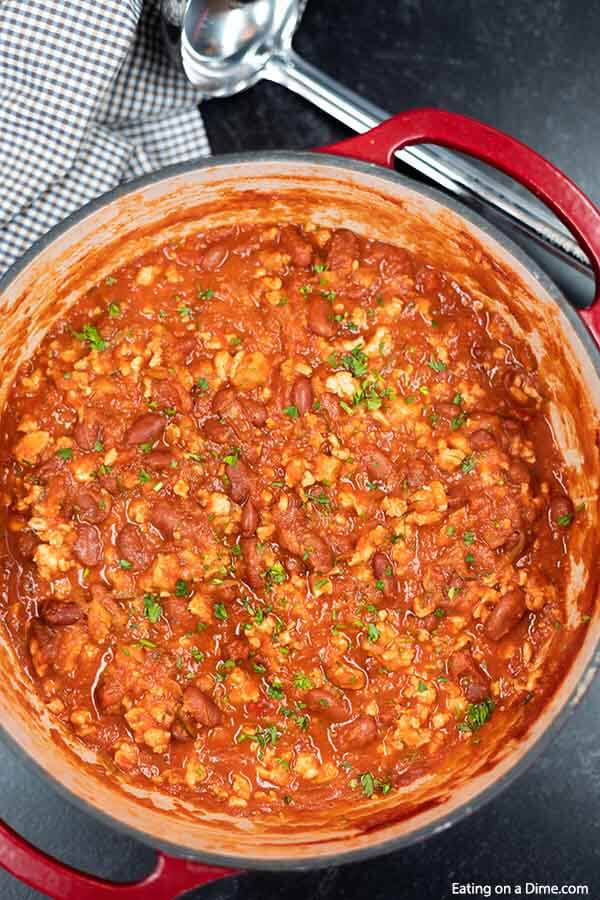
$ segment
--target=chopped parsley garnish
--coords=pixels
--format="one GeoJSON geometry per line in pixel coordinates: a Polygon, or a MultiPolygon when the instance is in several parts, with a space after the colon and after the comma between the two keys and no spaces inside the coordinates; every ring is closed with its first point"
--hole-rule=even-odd
{"type": "Polygon", "coordinates": [[[94,452],[103,452],[104,450],[104,445],[102,441],[98,440],[95,443],[93,448],[94,452]]]}
{"type": "Polygon", "coordinates": [[[375,581],[375,586],[377,590],[382,591],[383,591],[385,587],[385,582],[381,579],[379,579],[375,581]]]}
{"type": "Polygon", "coordinates": [[[321,273],[327,270],[327,264],[323,263],[317,263],[312,266],[314,272],[319,273],[321,273]]]}
{"type": "Polygon", "coordinates": [[[105,280],[105,284],[108,286],[112,286],[117,283],[117,279],[113,276],[107,276],[105,280]]]}
{"type": "Polygon", "coordinates": [[[146,471],[142,469],[138,472],[138,476],[139,480],[142,484],[147,483],[152,480],[152,476],[146,471]]]}
{"type": "Polygon", "coordinates": [[[148,593],[144,597],[144,614],[151,624],[156,624],[162,613],[162,607],[158,601],[158,595],[148,593]]]}
{"type": "Polygon", "coordinates": [[[433,370],[437,372],[441,372],[445,371],[447,367],[445,363],[433,356],[431,356],[428,362],[428,366],[433,370]]]}
{"type": "Polygon", "coordinates": [[[284,690],[281,684],[271,684],[268,688],[267,693],[269,698],[273,699],[282,700],[284,697],[284,690]]]}
{"type": "Polygon", "coordinates": [[[419,679],[418,682],[417,686],[417,690],[420,694],[421,693],[427,692],[428,688],[427,689],[427,684],[421,679],[419,679]]]}
{"type": "Polygon", "coordinates": [[[322,489],[318,494],[314,493],[307,494],[307,499],[314,504],[322,507],[329,508],[331,504],[331,500],[322,489]]]}
{"type": "Polygon", "coordinates": [[[308,284],[303,284],[305,285],[300,286],[299,291],[302,295],[306,297],[307,296],[312,292],[312,286],[308,284]]]}
{"type": "Polygon", "coordinates": [[[236,739],[236,743],[240,743],[247,740],[259,744],[259,758],[262,758],[265,748],[269,745],[275,745],[280,735],[275,725],[270,725],[262,729],[259,729],[253,734],[245,732],[240,733],[236,739]]]}
{"type": "Polygon", "coordinates": [[[460,393],[456,393],[452,401],[453,404],[457,405],[461,405],[463,401],[463,397],[460,393]]]}
{"type": "Polygon", "coordinates": [[[199,663],[203,662],[205,658],[205,654],[200,650],[197,647],[193,646],[190,651],[192,657],[195,661],[199,663]]]}
{"type": "Polygon", "coordinates": [[[447,536],[453,536],[455,532],[455,527],[451,525],[447,526],[446,531],[447,536]]]}
{"type": "Polygon", "coordinates": [[[278,562],[266,570],[265,577],[267,583],[271,585],[276,584],[281,584],[286,581],[287,577],[286,571],[281,562],[278,562]]]}
{"type": "Polygon", "coordinates": [[[356,778],[350,781],[351,787],[358,787],[360,786],[365,797],[371,798],[376,791],[384,795],[391,790],[392,786],[389,781],[383,781],[373,776],[369,771],[361,774],[356,778]]]}
{"type": "Polygon", "coordinates": [[[480,703],[470,704],[467,710],[464,721],[459,726],[459,730],[473,732],[481,728],[490,717],[494,709],[494,703],[489,697],[480,703]]]}
{"type": "Polygon", "coordinates": [[[223,602],[218,602],[214,604],[214,613],[216,618],[221,621],[224,621],[228,619],[228,612],[223,602]]]}
{"type": "Polygon", "coordinates": [[[197,294],[198,298],[202,300],[207,300],[211,299],[214,295],[214,290],[210,288],[202,290],[202,289],[197,290],[197,294]]]}
{"type": "Polygon", "coordinates": [[[78,339],[82,341],[87,341],[94,350],[101,351],[106,350],[107,342],[102,337],[95,326],[89,324],[85,324],[81,332],[73,332],[73,335],[78,339]]]}
{"type": "Polygon", "coordinates": [[[464,413],[460,413],[459,415],[452,418],[450,424],[451,430],[457,430],[461,428],[465,421],[466,417],[464,413]]]}
{"type": "Polygon", "coordinates": [[[156,649],[156,644],[149,640],[141,638],[134,643],[138,646],[149,649],[156,649]]]}
{"type": "Polygon", "coordinates": [[[299,418],[299,413],[298,409],[295,405],[291,405],[283,408],[283,414],[293,419],[299,418]]]}
{"type": "Polygon", "coordinates": [[[64,447],[65,448],[60,448],[56,451],[56,455],[66,461],[70,460],[73,456],[73,452],[72,448],[64,447]]]}
{"type": "Polygon", "coordinates": [[[108,313],[110,318],[115,318],[121,316],[121,308],[119,304],[113,302],[108,305],[108,313]]]}
{"type": "Polygon", "coordinates": [[[358,345],[343,356],[341,361],[343,368],[350,372],[356,377],[362,377],[368,372],[368,357],[361,349],[362,345],[358,345]]]}
{"type": "Polygon", "coordinates": [[[199,377],[196,382],[197,387],[203,392],[207,392],[209,388],[209,384],[206,378],[202,377],[199,377]]]}
{"type": "Polygon", "coordinates": [[[377,642],[380,636],[379,631],[377,627],[374,623],[369,623],[367,629],[367,634],[369,641],[373,643],[377,642]]]}
{"type": "Polygon", "coordinates": [[[476,461],[474,455],[466,456],[461,465],[461,469],[463,473],[467,474],[474,470],[476,466],[476,461]]]}
{"type": "Polygon", "coordinates": [[[192,308],[186,305],[182,305],[177,307],[177,311],[182,319],[186,319],[192,316],[193,312],[192,308]]]}
{"type": "Polygon", "coordinates": [[[190,589],[188,584],[184,579],[179,579],[176,581],[175,592],[176,597],[187,597],[190,593],[190,589]]]}
{"type": "Polygon", "coordinates": [[[328,578],[320,578],[315,580],[314,584],[314,588],[317,590],[321,589],[330,583],[328,578]]]}
{"type": "Polygon", "coordinates": [[[253,662],[252,667],[255,672],[259,674],[262,674],[266,672],[266,667],[263,665],[259,663],[253,662]]]}
{"type": "Polygon", "coordinates": [[[297,689],[302,690],[308,690],[312,689],[313,685],[312,681],[309,676],[305,674],[300,672],[295,674],[293,679],[294,685],[297,689]]]}
{"type": "Polygon", "coordinates": [[[145,454],[150,453],[154,446],[155,441],[148,441],[139,444],[139,449],[145,454]]]}
{"type": "Polygon", "coordinates": [[[434,610],[434,611],[433,615],[438,618],[443,618],[446,614],[444,609],[439,607],[434,610]]]}
{"type": "Polygon", "coordinates": [[[466,531],[463,535],[463,542],[468,545],[470,545],[474,543],[475,537],[475,533],[472,531],[466,531]]]}
{"type": "Polygon", "coordinates": [[[337,295],[335,290],[322,290],[321,292],[321,296],[326,299],[332,301],[336,298],[337,295]]]}
{"type": "Polygon", "coordinates": [[[447,594],[448,598],[452,601],[461,591],[462,589],[456,586],[452,586],[448,589],[447,594]]]}
{"type": "Polygon", "coordinates": [[[125,559],[119,559],[118,564],[121,569],[128,570],[132,568],[133,564],[129,561],[125,559]]]}
{"type": "Polygon", "coordinates": [[[556,521],[558,525],[562,527],[566,527],[571,523],[573,519],[573,513],[569,513],[559,516],[556,521]]]}
{"type": "Polygon", "coordinates": [[[235,447],[225,456],[223,458],[223,462],[229,465],[235,465],[241,455],[241,451],[239,447],[235,447]]]}

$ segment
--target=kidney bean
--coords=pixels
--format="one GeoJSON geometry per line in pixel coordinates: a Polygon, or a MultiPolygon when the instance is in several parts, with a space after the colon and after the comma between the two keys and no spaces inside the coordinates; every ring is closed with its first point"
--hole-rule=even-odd
{"type": "Polygon", "coordinates": [[[300,375],[295,381],[292,388],[291,397],[292,403],[297,409],[300,415],[303,415],[311,409],[314,398],[313,389],[310,380],[305,375],[300,375]]]}
{"type": "Polygon", "coordinates": [[[256,427],[262,427],[267,419],[267,410],[265,406],[262,402],[249,398],[247,398],[241,401],[242,410],[245,414],[252,425],[256,427]]]}
{"type": "Polygon", "coordinates": [[[274,515],[277,526],[277,538],[280,545],[292,555],[303,558],[306,552],[308,553],[307,564],[313,571],[324,572],[330,570],[333,565],[333,554],[329,545],[323,537],[311,530],[310,526],[305,517],[296,507],[290,504],[287,510],[278,512],[274,515]]]}
{"type": "Polygon", "coordinates": [[[281,237],[283,246],[290,256],[293,265],[304,268],[308,268],[311,264],[313,256],[313,249],[310,243],[303,239],[295,226],[285,226],[282,230],[281,237]]]}
{"type": "Polygon", "coordinates": [[[175,719],[171,727],[171,732],[173,739],[181,743],[196,739],[197,735],[197,731],[193,723],[186,717],[181,716],[181,717],[175,719]]]}
{"type": "Polygon", "coordinates": [[[199,260],[199,263],[202,268],[209,271],[219,270],[226,261],[229,255],[229,252],[227,248],[221,244],[214,244],[205,251],[201,256],[199,260]]]}
{"type": "Polygon", "coordinates": [[[325,392],[319,397],[320,409],[325,415],[333,427],[340,421],[342,413],[338,398],[332,393],[325,392]]]}
{"type": "Polygon", "coordinates": [[[221,711],[213,701],[194,686],[188,686],[183,693],[183,710],[188,713],[199,723],[207,727],[211,728],[217,725],[221,722],[221,711]]]}
{"type": "Polygon", "coordinates": [[[339,694],[330,689],[319,688],[315,688],[308,691],[303,699],[309,711],[319,715],[333,722],[339,722],[344,721],[350,716],[350,707],[347,699],[343,694],[339,694]]]}
{"type": "Polygon", "coordinates": [[[144,467],[156,470],[162,470],[170,468],[173,460],[172,453],[168,450],[161,449],[160,448],[152,451],[144,456],[144,467]]]}
{"type": "Polygon", "coordinates": [[[167,501],[161,501],[153,507],[150,513],[150,523],[157,529],[164,540],[171,540],[180,520],[180,515],[175,507],[167,501]]]}
{"type": "Polygon", "coordinates": [[[485,634],[494,641],[498,641],[507,635],[521,620],[526,613],[525,592],[520,588],[515,588],[502,596],[486,620],[484,627],[485,634]]]}
{"type": "Polygon", "coordinates": [[[236,638],[225,643],[221,649],[221,655],[223,659],[244,660],[248,659],[250,652],[250,647],[247,641],[240,638],[236,638]]]}
{"type": "Polygon", "coordinates": [[[163,417],[155,413],[146,413],[136,419],[128,429],[125,434],[124,439],[126,444],[130,446],[157,440],[163,433],[166,422],[163,417]]]}
{"type": "MultiPolygon", "coordinates": [[[[178,381],[164,380],[158,380],[153,383],[152,394],[152,399],[157,402],[160,408],[173,408],[186,413],[192,410],[192,398],[190,394],[178,381]]],[[[181,342],[177,342],[177,352],[182,352],[181,342]]]]}
{"type": "Polygon", "coordinates": [[[476,451],[482,451],[490,449],[496,445],[496,439],[490,432],[485,429],[479,429],[469,434],[469,442],[472,449],[476,451]]]}
{"type": "Polygon", "coordinates": [[[550,522],[554,527],[564,528],[570,526],[574,512],[574,507],[570,498],[565,495],[560,495],[555,497],[551,500],[548,513],[550,522]]]}
{"type": "Polygon", "coordinates": [[[245,502],[250,494],[252,483],[252,474],[250,469],[243,460],[239,459],[233,464],[226,465],[226,472],[229,479],[229,492],[232,499],[236,503],[241,504],[245,502]]]}
{"type": "Polygon", "coordinates": [[[260,555],[258,551],[258,542],[256,538],[252,537],[241,537],[240,542],[245,569],[246,578],[251,587],[255,590],[259,590],[264,588],[264,581],[263,576],[264,566],[260,555]]]}
{"type": "Polygon", "coordinates": [[[360,252],[360,246],[357,237],[350,231],[344,229],[340,229],[335,232],[329,245],[327,257],[327,264],[330,269],[335,270],[339,269],[346,270],[350,270],[354,259],[358,259],[360,252]]]}
{"type": "Polygon", "coordinates": [[[391,565],[387,556],[383,552],[377,551],[372,558],[372,567],[375,578],[379,579],[390,574],[389,569],[391,569],[391,565]]]}
{"type": "Polygon", "coordinates": [[[377,738],[378,732],[376,721],[372,716],[367,715],[363,715],[354,720],[353,722],[336,732],[336,739],[341,745],[343,749],[351,750],[362,749],[370,744],[377,738]]]}
{"type": "Polygon", "coordinates": [[[308,317],[307,324],[310,331],[315,334],[327,338],[332,338],[336,333],[336,326],[333,317],[332,306],[324,297],[317,296],[310,299],[308,306],[308,317]]]}
{"type": "Polygon", "coordinates": [[[205,437],[212,442],[223,445],[231,442],[233,433],[228,423],[222,422],[215,418],[210,418],[204,422],[201,429],[205,437]]]}
{"type": "Polygon", "coordinates": [[[110,495],[106,493],[100,494],[93,490],[93,489],[83,486],[76,486],[66,503],[66,511],[70,515],[75,515],[79,521],[87,522],[91,524],[100,524],[107,518],[110,513],[112,505],[112,501],[110,495]]]}
{"type": "Polygon", "coordinates": [[[43,605],[40,615],[43,621],[49,625],[54,626],[65,626],[73,624],[84,618],[85,612],[83,608],[74,602],[61,603],[55,600],[51,600],[43,605]]]}
{"type": "Polygon", "coordinates": [[[512,564],[522,556],[527,544],[527,537],[524,531],[519,529],[514,532],[504,545],[504,555],[512,564]]]}
{"type": "Polygon", "coordinates": [[[364,456],[364,460],[366,465],[366,470],[370,479],[374,481],[379,480],[384,481],[388,479],[392,473],[393,469],[392,463],[387,454],[380,450],[376,449],[369,449],[364,456]]]}
{"type": "Polygon", "coordinates": [[[528,483],[530,479],[530,473],[528,468],[525,463],[517,459],[512,459],[509,465],[507,472],[508,479],[514,484],[528,483]]]}
{"type": "Polygon", "coordinates": [[[243,508],[240,523],[240,528],[243,535],[250,535],[254,534],[258,525],[259,517],[256,508],[250,499],[248,500],[243,508]]]}
{"type": "Polygon", "coordinates": [[[215,394],[212,400],[211,407],[214,413],[218,416],[222,416],[230,409],[232,405],[236,403],[237,397],[235,390],[229,387],[224,388],[220,388],[215,394]]]}
{"type": "Polygon", "coordinates": [[[24,530],[19,532],[16,543],[18,553],[25,559],[33,559],[37,547],[40,543],[40,540],[34,532],[29,530],[24,530]]]}
{"type": "Polygon", "coordinates": [[[152,550],[140,529],[135,525],[131,523],[127,523],[119,532],[116,540],[116,544],[120,559],[126,560],[132,564],[133,570],[137,571],[145,569],[150,563],[153,557],[152,550]]]}
{"type": "Polygon", "coordinates": [[[73,433],[75,441],[82,450],[89,451],[93,451],[97,441],[101,440],[101,428],[98,422],[88,419],[84,419],[83,421],[79,421],[75,427],[73,433]]]}
{"type": "Polygon", "coordinates": [[[182,632],[195,630],[197,619],[188,609],[188,598],[171,596],[169,597],[161,598],[160,602],[165,616],[173,629],[181,630],[182,632]]]}
{"type": "Polygon", "coordinates": [[[90,524],[79,524],[76,531],[77,535],[73,547],[73,552],[75,556],[84,566],[89,567],[97,565],[101,560],[103,556],[103,544],[97,528],[90,524]]]}
{"type": "Polygon", "coordinates": [[[457,681],[462,692],[469,701],[474,703],[479,702],[489,696],[489,687],[484,675],[474,661],[468,651],[455,651],[448,660],[448,671],[452,678],[457,681]]]}

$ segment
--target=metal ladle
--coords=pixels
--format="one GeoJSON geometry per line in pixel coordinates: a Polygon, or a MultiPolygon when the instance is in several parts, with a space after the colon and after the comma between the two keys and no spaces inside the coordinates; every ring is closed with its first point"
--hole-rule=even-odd
{"type": "MultiPolygon", "coordinates": [[[[292,39],[307,0],[161,0],[164,33],[172,56],[183,68],[189,80],[207,98],[231,96],[265,79],[279,84],[298,94],[354,131],[363,133],[388,118],[390,114],[361,97],[298,56],[292,48],[292,39]]],[[[554,224],[516,192],[484,174],[481,170],[446,150],[431,146],[411,146],[397,152],[395,157],[427,177],[463,201],[492,209],[515,227],[554,255],[579,271],[592,276],[592,270],[585,253],[560,225],[554,224]]]]}

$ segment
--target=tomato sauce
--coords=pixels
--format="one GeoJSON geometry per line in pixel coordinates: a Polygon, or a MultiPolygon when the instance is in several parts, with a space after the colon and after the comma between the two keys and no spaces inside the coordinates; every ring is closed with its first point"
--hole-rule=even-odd
{"type": "Polygon", "coordinates": [[[108,771],[196,802],[245,814],[302,809],[384,795],[435,767],[462,742],[476,755],[489,721],[550,690],[550,643],[564,623],[569,530],[583,512],[569,496],[565,467],[546,419],[547,395],[530,349],[513,336],[506,321],[445,274],[400,248],[310,223],[296,226],[244,226],[219,229],[165,245],[101,281],[56,324],[15,378],[0,425],[2,514],[1,603],[3,621],[49,711],[85,743],[99,751],[108,771]]]}

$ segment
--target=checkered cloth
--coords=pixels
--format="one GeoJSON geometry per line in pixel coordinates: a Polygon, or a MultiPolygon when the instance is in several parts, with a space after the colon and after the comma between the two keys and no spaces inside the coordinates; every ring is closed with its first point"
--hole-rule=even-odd
{"type": "Polygon", "coordinates": [[[211,153],[197,104],[199,97],[182,72],[176,71],[161,43],[158,0],[0,0],[0,274],[40,236],[78,207],[122,182],[172,163],[211,153]]]}

